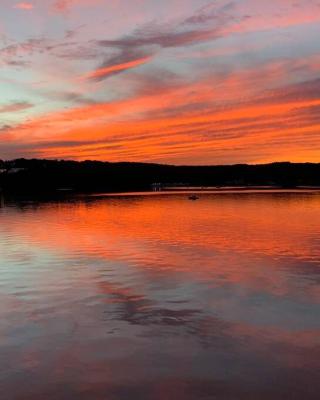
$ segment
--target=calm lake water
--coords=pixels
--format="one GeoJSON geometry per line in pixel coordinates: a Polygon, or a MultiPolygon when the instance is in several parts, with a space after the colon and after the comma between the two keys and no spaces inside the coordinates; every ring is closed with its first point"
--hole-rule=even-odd
{"type": "Polygon", "coordinates": [[[3,204],[0,210],[0,397],[4,400],[161,400],[165,399],[184,400],[212,399],[249,400],[320,399],[320,193],[231,193],[227,194],[200,194],[200,201],[190,202],[185,194],[140,195],[85,197],[66,202],[32,202],[3,204]]]}

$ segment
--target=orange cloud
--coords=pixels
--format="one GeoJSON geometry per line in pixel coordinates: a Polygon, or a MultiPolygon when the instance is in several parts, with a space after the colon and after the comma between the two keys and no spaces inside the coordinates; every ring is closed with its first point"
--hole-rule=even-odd
{"type": "MultiPolygon", "coordinates": [[[[320,100],[306,100],[273,104],[266,102],[259,104],[250,104],[228,110],[204,113],[180,113],[170,116],[148,116],[121,121],[122,108],[133,109],[135,113],[145,109],[152,113],[162,108],[162,95],[155,99],[144,97],[127,102],[110,105],[94,105],[67,112],[47,119],[35,121],[23,128],[19,135],[29,135],[32,131],[38,139],[36,146],[41,156],[50,157],[86,159],[91,158],[115,160],[148,160],[152,161],[171,160],[180,164],[198,153],[200,163],[209,163],[218,160],[225,163],[232,156],[236,160],[245,157],[254,161],[271,161],[275,159],[288,159],[294,156],[296,161],[306,157],[313,160],[319,156],[319,149],[314,143],[318,136],[320,122],[315,122],[309,117],[294,119],[295,110],[307,107],[320,106],[320,100]],[[121,119],[107,123],[99,122],[100,118],[107,118],[114,115],[121,119]]],[[[173,94],[169,104],[183,104],[179,95],[173,94]]]]}
{"type": "Polygon", "coordinates": [[[81,79],[88,80],[96,80],[105,78],[109,76],[126,70],[135,68],[141,65],[147,63],[150,59],[151,61],[151,57],[147,56],[149,57],[146,57],[130,61],[120,64],[100,68],[83,76],[81,79]]]}
{"type": "MultiPolygon", "coordinates": [[[[245,69],[220,76],[206,76],[192,82],[174,81],[158,81],[152,76],[144,75],[138,89],[129,97],[104,103],[86,105],[65,111],[46,114],[10,129],[6,129],[6,135],[12,138],[0,146],[0,151],[4,154],[17,151],[29,156],[62,158],[139,161],[204,164],[237,162],[297,161],[319,161],[320,104],[319,91],[320,79],[285,86],[281,85],[292,68],[300,70],[306,62],[310,71],[316,71],[320,61],[317,57],[309,60],[285,62],[274,61],[260,68],[245,69]]],[[[102,74],[110,73],[127,68],[130,62],[106,67],[102,74]]],[[[92,79],[101,75],[98,70],[89,75],[92,79]]]]}

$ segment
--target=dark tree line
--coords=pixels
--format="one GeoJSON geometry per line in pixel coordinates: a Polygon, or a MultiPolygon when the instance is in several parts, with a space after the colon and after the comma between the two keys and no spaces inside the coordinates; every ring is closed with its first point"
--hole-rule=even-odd
{"type": "Polygon", "coordinates": [[[265,185],[285,187],[308,186],[320,186],[320,164],[304,163],[276,163],[261,165],[247,165],[243,164],[227,166],[179,166],[139,163],[115,163],[92,161],[77,162],[73,161],[42,160],[36,159],[29,160],[23,159],[18,159],[11,161],[0,161],[0,187],[2,191],[10,193],[47,193],[59,190],[71,189],[77,192],[101,192],[150,190],[153,183],[174,184],[181,184],[195,186],[235,186],[242,185],[247,186],[265,185]]]}

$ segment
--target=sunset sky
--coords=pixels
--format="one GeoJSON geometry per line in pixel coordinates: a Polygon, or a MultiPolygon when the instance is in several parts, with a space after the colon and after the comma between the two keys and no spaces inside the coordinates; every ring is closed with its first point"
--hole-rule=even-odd
{"type": "Polygon", "coordinates": [[[182,164],[208,164],[261,163],[275,161],[305,161],[320,162],[320,0],[63,0],[0,0],[0,159],[24,158],[91,159],[114,161],[137,161],[182,164]]]}

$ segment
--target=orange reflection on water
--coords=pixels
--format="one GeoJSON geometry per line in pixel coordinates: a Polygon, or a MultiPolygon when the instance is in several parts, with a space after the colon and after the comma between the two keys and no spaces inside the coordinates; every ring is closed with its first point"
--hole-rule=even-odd
{"type": "Polygon", "coordinates": [[[4,392],[16,400],[37,400],[50,396],[55,400],[77,398],[82,400],[119,399],[150,399],[173,395],[180,400],[194,400],[202,397],[278,399],[288,398],[293,391],[307,399],[316,399],[318,380],[319,340],[319,287],[320,241],[318,237],[320,197],[318,193],[282,193],[261,194],[201,194],[198,202],[190,202],[186,194],[134,195],[77,198],[66,202],[11,204],[0,210],[0,285],[1,291],[0,314],[0,349],[5,371],[4,392]],[[26,375],[33,385],[17,384],[26,381],[26,375]],[[306,394],[303,388],[307,386],[313,388],[306,394]],[[280,383],[271,386],[273,379],[280,383]]]}
{"type": "MultiPolygon", "coordinates": [[[[7,229],[31,242],[62,253],[75,254],[128,262],[138,268],[148,269],[148,273],[157,273],[163,270],[167,273],[186,272],[204,279],[210,279],[214,283],[215,279],[236,282],[252,287],[263,287],[279,294],[283,294],[290,289],[285,269],[281,262],[286,257],[300,264],[296,268],[290,264],[289,273],[301,274],[301,264],[308,264],[303,266],[303,273],[312,272],[320,257],[319,252],[320,240],[318,235],[320,196],[313,194],[269,194],[202,195],[200,203],[189,202],[186,195],[107,197],[78,202],[74,204],[56,204],[37,208],[34,213],[25,212],[15,215],[18,220],[10,224],[7,229]],[[245,268],[238,269],[239,260],[246,258],[245,268]],[[272,273],[264,269],[264,262],[272,269],[272,273]]],[[[12,214],[2,216],[12,219],[12,214]]]]}

